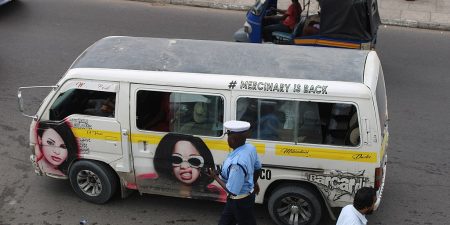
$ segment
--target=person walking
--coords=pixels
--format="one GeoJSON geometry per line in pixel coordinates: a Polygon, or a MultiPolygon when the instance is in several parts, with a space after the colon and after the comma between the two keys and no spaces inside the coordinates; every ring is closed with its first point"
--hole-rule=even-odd
{"type": "Polygon", "coordinates": [[[372,214],[374,209],[375,209],[375,205],[377,198],[375,189],[371,187],[363,187],[356,192],[354,200],[352,205],[348,205],[343,208],[340,214],[336,225],[367,225],[367,220],[364,215],[372,214]]]}
{"type": "Polygon", "coordinates": [[[226,191],[228,195],[225,207],[220,218],[219,225],[256,225],[256,222],[253,211],[253,207],[255,202],[255,194],[259,194],[259,187],[257,181],[262,166],[257,154],[256,149],[253,145],[245,142],[249,135],[250,123],[243,121],[226,121],[223,126],[227,129],[228,139],[228,144],[233,150],[229,154],[224,162],[220,175],[214,168],[210,168],[210,174],[222,187],[226,191]]]}

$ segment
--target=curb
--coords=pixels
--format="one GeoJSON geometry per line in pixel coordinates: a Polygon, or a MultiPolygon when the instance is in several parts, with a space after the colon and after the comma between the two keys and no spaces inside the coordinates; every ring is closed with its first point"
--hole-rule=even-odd
{"type": "Polygon", "coordinates": [[[221,9],[234,10],[245,11],[249,10],[251,6],[247,5],[237,4],[226,3],[216,2],[201,0],[129,0],[132,1],[146,2],[153,3],[164,4],[181,5],[199,7],[208,8],[221,9]]]}
{"type": "MultiPolygon", "coordinates": [[[[216,0],[157,0],[129,0],[132,1],[136,1],[154,3],[164,4],[181,5],[198,7],[220,9],[233,10],[246,11],[250,9],[251,5],[236,4],[226,3],[222,3],[216,0]],[[212,2],[216,1],[218,2],[212,2]]],[[[414,28],[435,30],[450,31],[450,23],[446,24],[430,22],[424,22],[411,20],[391,19],[381,19],[382,25],[396,26],[414,28]]]]}
{"type": "Polygon", "coordinates": [[[413,28],[425,29],[436,30],[446,31],[450,31],[450,24],[445,24],[429,22],[423,22],[410,20],[390,19],[381,19],[382,24],[385,25],[397,26],[413,28]]]}

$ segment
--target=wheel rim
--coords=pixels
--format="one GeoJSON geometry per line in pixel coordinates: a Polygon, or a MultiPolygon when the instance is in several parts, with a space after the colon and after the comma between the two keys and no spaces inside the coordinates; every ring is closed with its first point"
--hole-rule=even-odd
{"type": "Polygon", "coordinates": [[[275,209],[278,217],[282,220],[284,224],[295,225],[305,224],[310,221],[313,215],[312,214],[313,209],[311,204],[305,199],[300,196],[295,196],[291,195],[283,198],[279,201],[275,209]]]}
{"type": "Polygon", "coordinates": [[[83,193],[90,196],[97,196],[101,194],[102,190],[102,186],[101,182],[99,178],[96,174],[91,171],[87,170],[83,170],[77,173],[77,182],[78,186],[83,193]]]}

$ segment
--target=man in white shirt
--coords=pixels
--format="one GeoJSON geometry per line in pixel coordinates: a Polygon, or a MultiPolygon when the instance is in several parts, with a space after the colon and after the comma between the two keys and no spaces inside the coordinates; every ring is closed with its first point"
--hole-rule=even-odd
{"type": "Polygon", "coordinates": [[[348,205],[343,208],[340,214],[336,225],[367,225],[367,220],[364,215],[372,214],[374,209],[377,198],[375,189],[371,187],[364,187],[359,189],[355,195],[354,202],[353,200],[353,205],[348,205]]]}

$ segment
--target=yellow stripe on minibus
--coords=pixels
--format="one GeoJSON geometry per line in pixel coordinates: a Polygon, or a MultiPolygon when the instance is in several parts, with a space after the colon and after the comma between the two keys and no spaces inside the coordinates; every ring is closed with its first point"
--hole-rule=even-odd
{"type": "Polygon", "coordinates": [[[230,147],[229,147],[227,142],[222,140],[210,140],[206,139],[204,140],[203,140],[209,149],[219,150],[224,151],[230,151],[230,147]]]}
{"type": "Polygon", "coordinates": [[[280,145],[276,145],[275,150],[275,155],[280,156],[289,156],[310,158],[323,159],[338,160],[358,162],[367,162],[372,163],[377,162],[377,152],[364,152],[356,151],[340,150],[325,148],[304,147],[298,146],[280,145]]]}
{"type": "MultiPolygon", "coordinates": [[[[120,141],[121,137],[120,132],[116,132],[100,130],[85,129],[79,128],[72,128],[72,131],[77,138],[84,138],[115,141],[120,141]]],[[[138,142],[147,142],[150,144],[158,144],[161,140],[163,136],[158,135],[144,134],[131,134],[131,141],[135,143],[138,142]]],[[[229,147],[227,142],[222,140],[217,140],[205,139],[203,140],[209,149],[213,150],[230,151],[230,147],[229,147]]],[[[261,154],[265,154],[265,144],[259,143],[251,143],[256,147],[257,153],[261,154]]]]}
{"type": "Polygon", "coordinates": [[[157,144],[161,141],[162,137],[162,136],[157,135],[143,134],[131,134],[131,141],[134,142],[144,142],[144,141],[149,143],[150,144],[157,144]]]}
{"type": "MultiPolygon", "coordinates": [[[[141,142],[145,141],[149,143],[150,144],[158,144],[161,140],[163,136],[147,134],[132,134],[131,137],[131,141],[135,143],[137,142],[141,142]]],[[[210,150],[230,151],[231,148],[228,145],[227,141],[219,140],[206,139],[202,139],[210,150]]],[[[265,144],[259,143],[251,143],[256,147],[257,153],[262,154],[266,153],[265,152],[265,144]]]]}
{"type": "Polygon", "coordinates": [[[256,143],[252,142],[250,143],[255,146],[257,151],[257,153],[261,154],[265,154],[265,144],[260,143],[256,143]]]}
{"type": "MultiPolygon", "coordinates": [[[[227,141],[219,140],[203,139],[205,140],[203,140],[209,149],[214,150],[229,151],[227,152],[231,151],[231,149],[228,144],[227,141]]],[[[257,151],[257,153],[262,154],[266,153],[265,152],[265,144],[257,143],[253,143],[253,142],[250,144],[254,145],[257,151]]]]}
{"type": "MultiPolygon", "coordinates": [[[[275,155],[280,156],[288,156],[323,159],[338,160],[360,162],[377,162],[377,152],[364,152],[356,151],[340,150],[325,148],[320,148],[284,145],[275,145],[275,155]]],[[[80,128],[72,128],[72,131],[77,138],[84,138],[115,141],[120,141],[121,137],[120,132],[116,132],[101,130],[95,130],[80,128]]],[[[158,144],[161,140],[163,136],[147,134],[131,134],[131,142],[141,142],[145,141],[151,144],[158,144]]],[[[219,140],[203,139],[208,148],[212,150],[230,151],[227,141],[219,140]]],[[[258,154],[265,154],[265,149],[266,145],[262,143],[251,142],[256,148],[258,154]]],[[[383,142],[382,153],[384,152],[387,140],[383,142]]]]}
{"type": "Polygon", "coordinates": [[[72,132],[73,132],[75,137],[80,138],[97,139],[102,140],[117,141],[121,141],[121,137],[120,132],[116,132],[103,130],[96,130],[81,128],[71,128],[72,132]]]}

